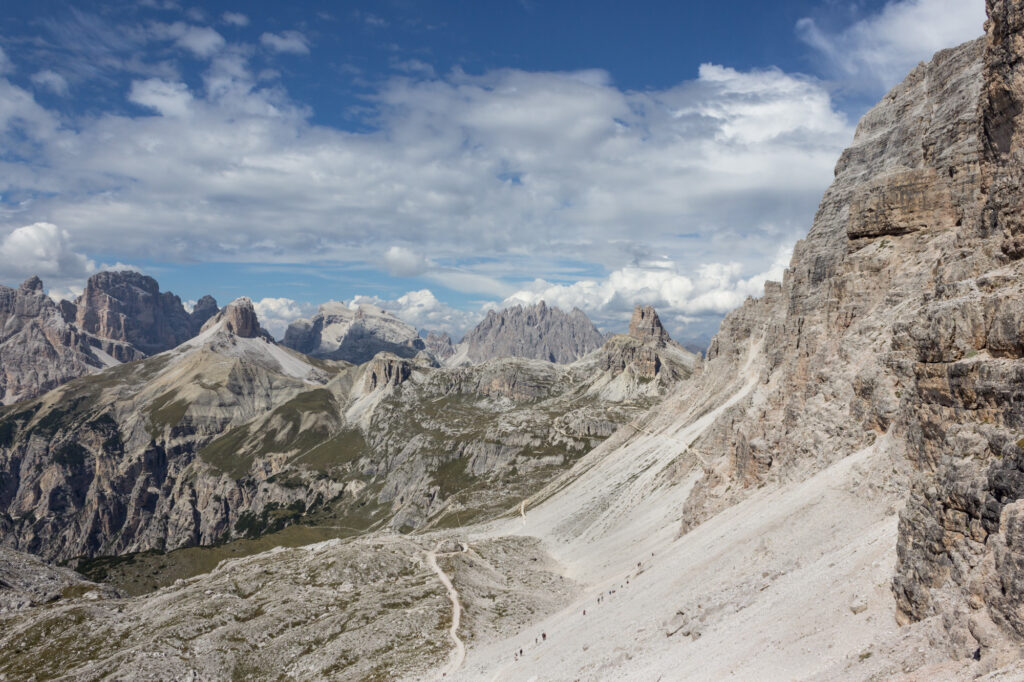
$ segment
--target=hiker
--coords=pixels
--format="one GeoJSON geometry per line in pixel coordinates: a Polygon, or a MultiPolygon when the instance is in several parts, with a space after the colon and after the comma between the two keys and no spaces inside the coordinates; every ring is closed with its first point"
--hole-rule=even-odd
{"type": "Polygon", "coordinates": [[[583,610],[583,616],[587,615],[586,614],[586,610],[584,608],[583,610]]]}
{"type": "Polygon", "coordinates": [[[542,633],[541,638],[542,636],[542,641],[546,641],[546,633],[542,633]]]}

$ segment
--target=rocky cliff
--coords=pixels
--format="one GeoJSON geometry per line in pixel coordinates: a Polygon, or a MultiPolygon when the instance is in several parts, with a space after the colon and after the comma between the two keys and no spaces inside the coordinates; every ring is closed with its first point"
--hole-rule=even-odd
{"type": "Polygon", "coordinates": [[[102,272],[90,278],[85,291],[76,303],[64,300],[55,305],[44,293],[43,284],[38,277],[32,277],[16,289],[0,287],[0,311],[3,376],[0,380],[0,403],[9,403],[34,397],[71,379],[121,363],[140,359],[149,354],[172,347],[196,335],[207,320],[217,313],[216,301],[207,295],[199,301],[191,315],[186,313],[177,297],[169,293],[161,293],[154,279],[132,272],[102,272]]]}
{"type": "Polygon", "coordinates": [[[195,335],[201,325],[199,321],[204,315],[208,318],[211,312],[210,303],[216,304],[212,299],[203,299],[198,315],[190,317],[177,296],[169,292],[160,292],[156,280],[140,273],[129,271],[99,273],[90,277],[82,294],[75,303],[75,323],[82,330],[98,337],[120,341],[130,344],[147,355],[158,353],[176,346],[195,335]]]}
{"type": "Polygon", "coordinates": [[[16,289],[0,286],[0,404],[8,404],[33,397],[73,378],[96,372],[118,363],[141,358],[143,354],[127,344],[96,337],[67,322],[61,310],[43,291],[43,283],[36,277],[32,277],[16,289]]]}
{"type": "Polygon", "coordinates": [[[986,38],[936,54],[932,61],[917,68],[860,121],[852,146],[843,153],[808,237],[798,244],[782,284],[767,284],[764,296],[729,314],[710,347],[703,374],[683,391],[695,403],[720,390],[747,365],[759,380],[746,399],[727,410],[693,447],[710,464],[689,495],[683,527],[684,533],[762,484],[802,478],[864,448],[881,447],[892,462],[892,480],[910,493],[900,517],[894,594],[903,623],[938,619],[953,656],[980,656],[997,665],[1024,637],[1018,519],[1024,488],[1024,422],[1020,393],[1024,372],[1024,265],[1017,248],[1023,200],[1021,110],[1024,3],[990,0],[986,38]]]}
{"type": "Polygon", "coordinates": [[[440,361],[446,360],[455,354],[455,348],[451,338],[446,332],[440,332],[430,331],[425,338],[425,342],[426,350],[440,361]]]}
{"type": "Polygon", "coordinates": [[[455,354],[447,360],[448,364],[477,363],[490,359],[504,357],[523,357],[563,364],[571,363],[604,344],[604,338],[582,310],[574,309],[570,314],[541,302],[531,306],[515,306],[499,312],[489,311],[486,317],[462,339],[456,348],[455,354]]]}
{"type": "Polygon", "coordinates": [[[332,302],[321,305],[317,314],[311,319],[298,320],[291,323],[286,331],[282,344],[297,351],[314,357],[360,364],[367,362],[379,352],[385,351],[403,357],[410,358],[425,349],[425,343],[419,336],[417,330],[381,308],[368,304],[361,304],[353,308],[342,303],[332,302]]]}

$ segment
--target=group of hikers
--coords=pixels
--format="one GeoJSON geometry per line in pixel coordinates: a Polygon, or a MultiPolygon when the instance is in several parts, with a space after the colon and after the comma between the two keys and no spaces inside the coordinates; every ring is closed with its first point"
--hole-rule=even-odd
{"type": "MultiPolygon", "coordinates": [[[[597,595],[596,600],[599,605],[603,603],[607,596],[612,596],[616,594],[617,590],[611,587],[606,594],[602,592],[597,595]]],[[[538,637],[535,637],[535,646],[547,641],[546,632],[542,632],[538,637]]],[[[514,662],[518,662],[519,659],[524,656],[524,648],[519,648],[514,654],[514,662]]],[[[636,574],[633,577],[640,575],[643,571],[642,561],[638,561],[636,574]]],[[[623,589],[630,584],[630,580],[627,576],[624,583],[621,583],[619,589],[623,589]]],[[[583,616],[588,615],[585,607],[582,611],[583,616]]]]}

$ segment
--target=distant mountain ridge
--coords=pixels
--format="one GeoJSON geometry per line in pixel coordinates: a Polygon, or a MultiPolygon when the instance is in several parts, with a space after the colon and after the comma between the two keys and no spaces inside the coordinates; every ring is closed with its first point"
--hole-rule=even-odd
{"type": "Polygon", "coordinates": [[[550,307],[543,301],[530,306],[517,305],[498,312],[491,309],[483,320],[465,336],[455,349],[455,353],[446,362],[452,366],[469,363],[478,363],[501,357],[520,357],[547,361],[559,364],[568,364],[601,347],[606,339],[582,310],[575,308],[568,314],[558,308],[550,307]]]}
{"type": "Polygon", "coordinates": [[[320,305],[317,314],[311,318],[293,321],[287,329],[281,344],[302,353],[319,358],[361,364],[369,361],[379,352],[386,351],[403,358],[411,358],[427,348],[416,329],[380,307],[368,304],[361,304],[353,308],[341,302],[329,302],[320,305]]]}
{"type": "Polygon", "coordinates": [[[190,314],[186,311],[179,297],[169,292],[160,292],[158,283],[151,277],[133,271],[100,272],[89,278],[83,294],[73,302],[65,300],[55,303],[45,294],[43,282],[37,277],[31,277],[17,289],[0,286],[0,355],[3,367],[0,378],[0,405],[30,398],[75,378],[170,349],[195,336],[207,320],[218,313],[217,303],[211,296],[203,296],[190,314]]]}

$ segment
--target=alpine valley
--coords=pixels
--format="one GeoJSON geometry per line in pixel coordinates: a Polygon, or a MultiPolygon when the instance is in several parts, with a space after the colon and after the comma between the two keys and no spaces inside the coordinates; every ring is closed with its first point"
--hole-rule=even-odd
{"type": "Polygon", "coordinates": [[[921,680],[1024,680],[1024,0],[988,0],[985,36],[923,62],[865,116],[783,278],[729,314],[702,356],[672,341],[652,307],[636,306],[627,334],[604,336],[583,313],[539,304],[493,311],[458,343],[440,331],[426,335],[376,306],[329,303],[290,325],[280,343],[263,329],[250,299],[199,301],[190,312],[151,278],[131,272],[99,272],[76,301],[52,302],[36,277],[0,296],[0,679],[921,680]]]}

